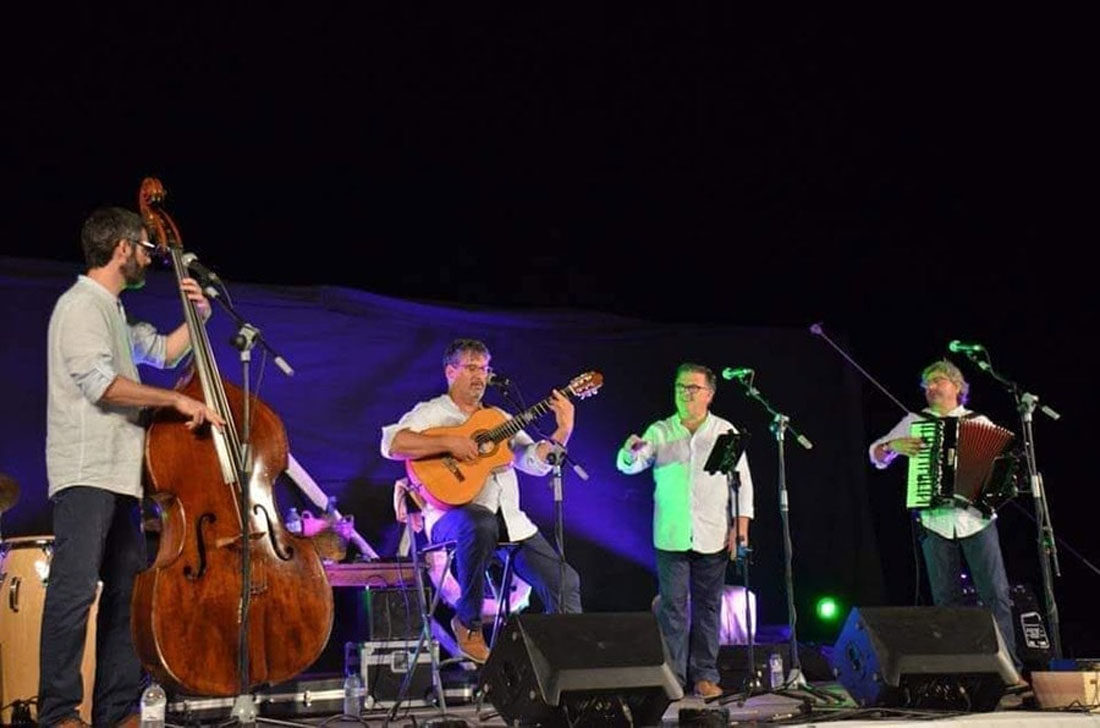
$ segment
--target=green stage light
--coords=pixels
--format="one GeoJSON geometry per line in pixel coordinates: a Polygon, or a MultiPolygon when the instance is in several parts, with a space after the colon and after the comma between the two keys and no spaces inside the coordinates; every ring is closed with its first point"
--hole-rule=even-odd
{"type": "Polygon", "coordinates": [[[836,599],[830,596],[826,596],[819,599],[816,604],[816,612],[817,616],[821,621],[830,622],[837,620],[840,616],[841,609],[839,604],[836,599]]]}

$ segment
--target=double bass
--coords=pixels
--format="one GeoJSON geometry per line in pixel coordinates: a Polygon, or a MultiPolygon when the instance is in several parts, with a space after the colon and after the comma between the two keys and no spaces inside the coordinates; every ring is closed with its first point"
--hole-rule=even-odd
{"type": "MultiPolygon", "coordinates": [[[[182,693],[213,696],[243,695],[256,685],[290,680],[317,659],[329,639],[333,617],[333,598],[323,565],[310,540],[288,533],[280,519],[271,483],[288,465],[288,446],[285,428],[277,414],[253,395],[249,395],[248,447],[244,449],[237,423],[242,421],[245,392],[220,376],[205,326],[193,302],[180,292],[192,347],[193,367],[176,389],[205,403],[227,422],[223,430],[209,425],[188,431],[183,417],[167,407],[155,411],[145,442],[146,493],[157,505],[161,519],[161,536],[154,564],[137,575],[132,601],[132,632],[136,649],[145,668],[162,684],[182,693]],[[248,557],[249,589],[244,590],[242,561],[248,557]],[[242,629],[243,615],[247,614],[247,630],[242,629]],[[244,484],[241,473],[251,473],[244,484]]],[[[143,222],[159,250],[169,257],[178,282],[187,276],[179,230],[163,208],[164,188],[156,178],[146,178],[138,198],[143,222]]]]}

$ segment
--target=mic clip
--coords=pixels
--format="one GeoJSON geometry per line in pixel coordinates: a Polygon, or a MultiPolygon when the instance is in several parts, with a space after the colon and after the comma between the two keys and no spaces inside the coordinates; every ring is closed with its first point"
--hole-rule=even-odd
{"type": "Polygon", "coordinates": [[[492,371],[488,376],[487,385],[502,388],[506,388],[512,385],[510,378],[492,371]]]}

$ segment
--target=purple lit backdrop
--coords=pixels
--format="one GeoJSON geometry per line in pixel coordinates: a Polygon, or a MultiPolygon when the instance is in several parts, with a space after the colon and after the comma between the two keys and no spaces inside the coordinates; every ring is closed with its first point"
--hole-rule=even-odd
{"type": "MultiPolygon", "coordinates": [[[[493,352],[493,365],[520,384],[529,405],[586,369],[602,371],[606,383],[597,397],[579,403],[571,453],[592,476],[584,483],[568,470],[565,479],[566,553],[581,573],[586,608],[597,611],[646,609],[655,591],[651,548],[652,482],[649,473],[628,478],[615,471],[614,456],[624,437],[671,413],[671,383],[676,363],[688,359],[714,366],[752,366],[759,372],[756,384],[816,445],[809,453],[787,440],[787,467],[795,557],[795,587],[801,613],[808,615],[809,603],[822,589],[842,594],[853,604],[882,602],[882,574],[869,513],[859,382],[836,356],[804,329],[670,326],[611,316],[561,311],[535,313],[466,309],[407,302],[342,288],[285,288],[245,285],[232,288],[236,305],[298,371],[289,379],[268,362],[259,394],[284,419],[293,453],[382,555],[394,553],[399,534],[390,507],[392,481],[403,473],[401,464],[381,459],[378,449],[380,429],[416,403],[443,391],[441,352],[455,336],[482,338],[493,352]]],[[[2,517],[5,536],[50,533],[44,467],[45,328],[54,301],[80,271],[76,265],[0,258],[0,276],[5,294],[0,302],[7,342],[0,356],[0,377],[7,383],[9,414],[0,426],[0,470],[13,475],[23,488],[20,503],[2,517]]],[[[721,382],[713,408],[751,433],[749,456],[756,487],[755,560],[752,577],[764,624],[786,622],[780,527],[776,495],[776,449],[766,413],[731,383],[721,382]]],[[[179,304],[168,273],[152,272],[144,291],[124,294],[128,312],[165,330],[180,321],[179,304]]],[[[545,481],[521,475],[523,504],[550,539],[553,534],[553,502],[545,481]]],[[[223,377],[239,384],[241,372],[237,354],[227,343],[233,332],[229,316],[217,311],[209,326],[223,377]]],[[[141,369],[144,381],[170,387],[180,372],[141,369]]],[[[311,506],[287,483],[277,487],[282,505],[311,506]]],[[[814,626],[803,620],[799,636],[807,636],[814,626]]],[[[260,369],[258,349],[252,374],[260,369]]]]}

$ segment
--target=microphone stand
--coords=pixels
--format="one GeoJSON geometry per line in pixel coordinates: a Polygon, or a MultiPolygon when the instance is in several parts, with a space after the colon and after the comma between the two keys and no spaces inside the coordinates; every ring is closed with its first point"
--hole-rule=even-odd
{"type": "MultiPolygon", "coordinates": [[[[566,564],[564,552],[564,528],[562,470],[562,465],[568,462],[579,478],[586,481],[589,477],[585,469],[569,456],[565,446],[543,433],[532,421],[528,423],[541,438],[550,443],[550,450],[547,454],[546,462],[552,466],[552,476],[550,486],[553,492],[556,548],[559,564],[558,605],[558,614],[564,613],[564,595],[566,564]]],[[[499,387],[502,396],[514,410],[520,411],[523,409],[511,395],[508,386],[499,387]]],[[[518,396],[522,403],[522,395],[518,396]]]]}
{"type": "Polygon", "coordinates": [[[564,613],[564,589],[566,564],[564,552],[563,504],[562,471],[561,466],[567,456],[565,447],[552,440],[550,450],[547,454],[547,461],[552,467],[551,486],[553,493],[555,520],[555,538],[559,560],[558,614],[564,613]]]}
{"type": "MultiPolygon", "coordinates": [[[[737,379],[744,386],[746,396],[758,402],[772,417],[770,428],[776,438],[778,465],[777,469],[779,502],[783,535],[784,557],[784,572],[790,635],[790,668],[782,690],[776,692],[786,694],[786,691],[800,690],[832,704],[838,701],[835,697],[808,684],[803,674],[799,655],[796,629],[797,617],[794,596],[793,573],[793,549],[789,521],[789,504],[786,481],[785,456],[784,442],[787,430],[791,431],[798,443],[807,450],[812,449],[813,443],[791,426],[789,416],[781,413],[770,403],[754,385],[755,372],[746,378],[737,379]]],[[[754,664],[750,669],[756,669],[754,664]]]]}
{"type": "MultiPolygon", "coordinates": [[[[969,360],[1003,386],[1013,396],[1019,416],[1029,483],[1034,503],[1037,528],[1037,545],[1042,579],[1047,622],[1050,632],[1054,659],[1062,659],[1059,615],[1054,593],[1053,577],[1061,575],[1054,532],[1042,476],[1038,470],[1033,429],[1033,414],[1039,402],[1039,397],[1026,391],[1016,383],[994,370],[987,352],[982,348],[985,358],[979,358],[976,351],[963,351],[969,360]]],[[[1044,405],[1038,408],[1054,421],[1060,419],[1061,415],[1050,407],[1044,405]]]]}
{"type": "Polygon", "coordinates": [[[261,337],[260,330],[246,321],[210,282],[206,282],[202,291],[210,298],[215,299],[240,327],[230,342],[238,350],[242,368],[242,389],[243,393],[238,478],[240,511],[242,515],[241,534],[241,605],[238,650],[238,675],[240,690],[231,710],[231,718],[244,727],[256,724],[257,714],[254,696],[249,692],[250,672],[248,641],[250,626],[251,580],[251,546],[252,538],[250,522],[251,505],[250,484],[253,463],[250,445],[251,428],[250,366],[252,349],[258,342],[275,357],[276,365],[290,377],[294,371],[261,337]]]}

